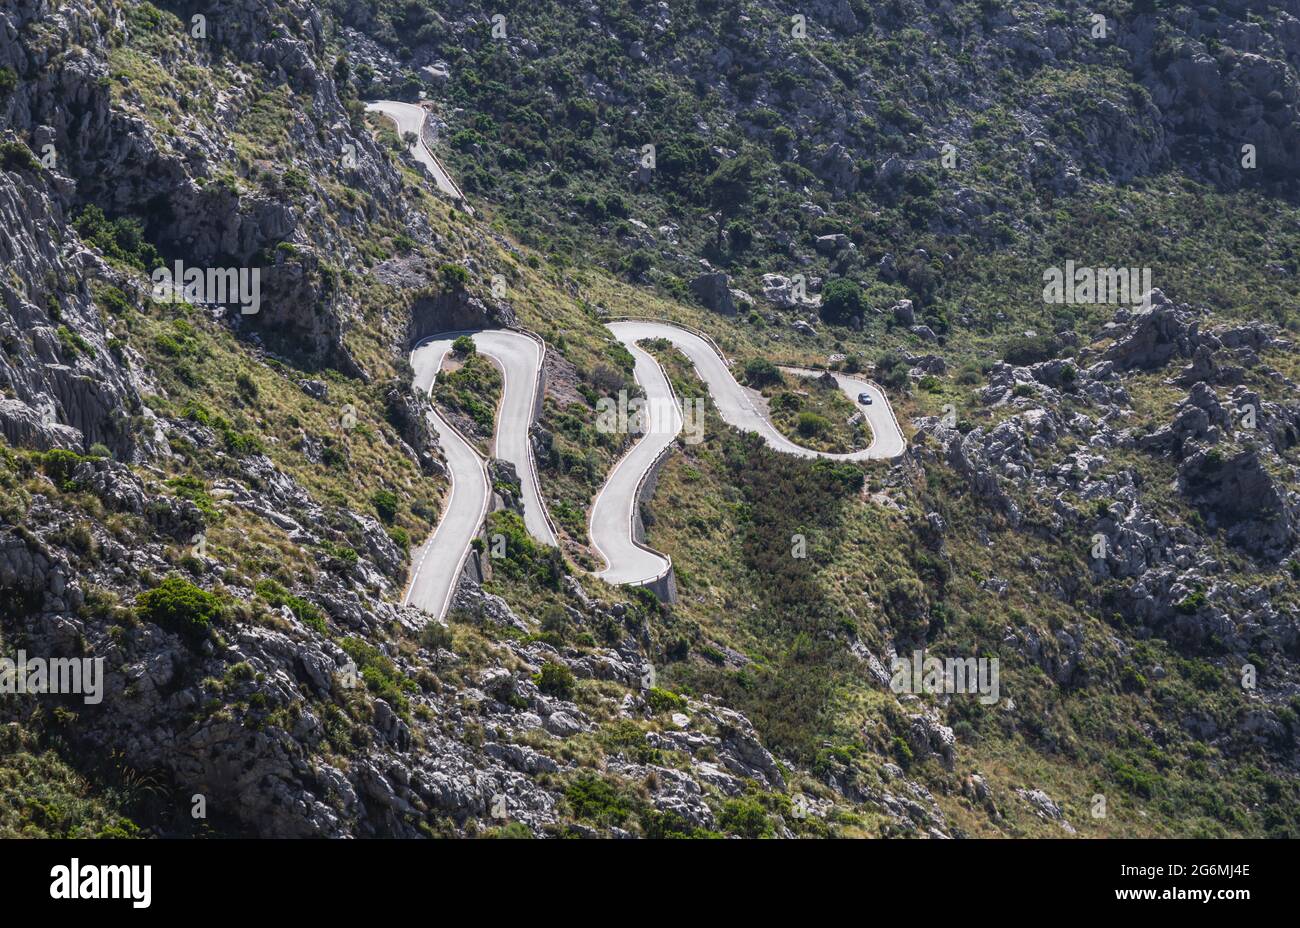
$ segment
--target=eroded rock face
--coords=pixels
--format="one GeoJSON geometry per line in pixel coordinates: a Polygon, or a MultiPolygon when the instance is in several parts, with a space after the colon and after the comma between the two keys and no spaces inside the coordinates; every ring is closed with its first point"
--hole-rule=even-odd
{"type": "Polygon", "coordinates": [[[1188,312],[1179,310],[1159,289],[1151,292],[1151,308],[1132,314],[1127,332],[1106,353],[1103,359],[1114,363],[1119,370],[1160,368],[1175,356],[1190,357],[1194,350],[1199,324],[1188,312]]]}
{"type": "Polygon", "coordinates": [[[1294,505],[1264,465],[1257,450],[1248,448],[1226,455],[1215,449],[1201,450],[1189,457],[1179,469],[1179,488],[1206,516],[1211,526],[1223,527],[1232,541],[1256,555],[1275,558],[1284,555],[1294,543],[1296,534],[1294,505]]]}
{"type": "Polygon", "coordinates": [[[418,297],[412,304],[407,342],[412,346],[428,336],[445,332],[489,328],[504,328],[518,325],[513,309],[506,304],[486,301],[462,289],[448,289],[431,296],[418,297]]]}
{"type": "Polygon", "coordinates": [[[13,394],[0,400],[0,429],[12,445],[46,449],[54,447],[82,451],[99,442],[127,460],[159,452],[151,434],[132,425],[131,417],[143,407],[126,369],[109,349],[109,335],[82,274],[98,263],[74,241],[61,242],[49,233],[68,221],[56,192],[52,197],[43,171],[0,171],[0,223],[6,231],[0,238],[0,262],[6,270],[0,288],[0,386],[13,394]]]}
{"type": "Polygon", "coordinates": [[[395,383],[389,385],[384,394],[385,409],[389,422],[393,424],[402,440],[424,472],[433,473],[441,469],[438,459],[439,447],[436,436],[429,422],[429,416],[432,410],[427,396],[415,392],[407,384],[395,383]]]}

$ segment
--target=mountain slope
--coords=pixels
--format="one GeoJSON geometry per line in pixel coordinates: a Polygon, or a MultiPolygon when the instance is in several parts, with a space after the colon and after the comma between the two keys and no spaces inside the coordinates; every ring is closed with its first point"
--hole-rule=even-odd
{"type": "Polygon", "coordinates": [[[2,709],[18,752],[1,815],[11,832],[374,836],[563,835],[1294,835],[1297,831],[1298,485],[1296,121],[1300,10],[1284,6],[1109,5],[1107,39],[1093,39],[1088,9],[1024,5],[815,2],[797,39],[791,10],[770,2],[433,5],[416,0],[165,3],[18,0],[0,14],[0,390],[0,641],[4,655],[104,658],[104,698],[8,696],[2,709]],[[724,424],[691,366],[667,344],[646,342],[682,398],[706,398],[703,442],[674,447],[641,514],[647,544],[673,558],[678,601],[601,583],[586,524],[591,501],[634,437],[598,427],[598,400],[635,393],[631,357],[605,326],[619,316],[662,318],[709,333],[745,379],[755,362],[862,372],[888,389],[910,448],[899,461],[843,464],[784,456],[724,424]],[[493,477],[496,501],[444,624],[401,604],[413,551],[435,527],[449,492],[444,463],[407,359],[412,343],[446,330],[518,326],[546,339],[545,398],[531,442],[560,547],[533,543],[508,480],[493,477]],[[435,149],[470,198],[473,217],[442,197],[396,132],[363,101],[423,94],[432,102],[435,149]],[[1043,301],[1045,271],[1077,266],[1151,269],[1150,306],[1043,301]],[[914,654],[1000,661],[998,697],[904,692],[889,664],[914,654]],[[156,272],[233,269],[234,290],[171,301],[156,272]]]}

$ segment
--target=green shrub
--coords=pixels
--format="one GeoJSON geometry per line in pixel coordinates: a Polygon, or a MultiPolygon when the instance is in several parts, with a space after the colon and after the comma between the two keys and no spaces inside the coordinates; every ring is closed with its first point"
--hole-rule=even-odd
{"type": "Polygon", "coordinates": [[[746,797],[726,800],[718,817],[718,826],[723,832],[750,839],[769,838],[774,832],[773,825],[762,806],[754,799],[746,797]]]}
{"type": "Polygon", "coordinates": [[[857,283],[846,278],[838,278],[828,282],[823,290],[820,314],[823,320],[832,324],[844,324],[854,317],[862,314],[865,305],[861,290],[857,283]]]}
{"type": "Polygon", "coordinates": [[[27,145],[20,142],[5,142],[0,145],[0,170],[18,172],[39,172],[41,165],[39,161],[27,145]]]}
{"type": "Polygon", "coordinates": [[[0,97],[8,96],[13,91],[17,84],[17,75],[15,71],[7,66],[0,69],[0,97]]]}
{"type": "Polygon", "coordinates": [[[453,636],[449,626],[440,621],[435,620],[429,622],[420,633],[419,641],[422,646],[431,650],[451,650],[453,645],[453,636]]]}
{"type": "Polygon", "coordinates": [[[1036,335],[1019,337],[1009,341],[1003,351],[1003,357],[1009,363],[1016,366],[1026,366],[1048,360],[1056,356],[1061,347],[1059,342],[1051,335],[1036,335]]]}
{"type": "Polygon", "coordinates": [[[319,546],[328,559],[326,565],[328,569],[340,572],[344,572],[356,566],[360,557],[356,550],[345,545],[340,545],[327,541],[322,541],[319,546]]]}
{"type": "Polygon", "coordinates": [[[576,817],[608,826],[622,825],[634,811],[634,804],[608,781],[592,773],[583,773],[566,788],[565,795],[576,817]]]}
{"type": "Polygon", "coordinates": [[[399,501],[397,495],[389,489],[382,489],[375,492],[371,498],[371,502],[379,518],[385,523],[391,525],[397,516],[399,501]]]}
{"type": "Polygon", "coordinates": [[[97,300],[103,308],[115,315],[125,315],[131,308],[131,304],[127,297],[118,287],[106,286],[96,292],[97,300]]]}
{"type": "Polygon", "coordinates": [[[562,698],[568,698],[572,696],[576,683],[573,673],[566,665],[547,660],[543,665],[539,673],[534,676],[534,683],[538,686],[539,690],[545,694],[562,698]]]}
{"type": "Polygon", "coordinates": [[[339,642],[340,646],[353,660],[368,690],[376,696],[383,699],[399,712],[405,714],[409,708],[408,693],[413,692],[417,689],[415,682],[404,675],[389,658],[372,645],[358,638],[348,637],[339,642]]]}
{"type": "Polygon", "coordinates": [[[495,573],[514,580],[531,580],[541,586],[553,590],[559,590],[562,578],[568,573],[568,567],[558,549],[550,546],[538,544],[528,533],[522,518],[513,512],[501,511],[490,514],[488,521],[488,537],[501,533],[505,540],[503,557],[493,557],[492,564],[495,573]]]}
{"type": "Polygon", "coordinates": [[[464,357],[472,355],[476,353],[476,344],[470,336],[466,335],[461,335],[454,340],[452,344],[452,350],[457,354],[464,357]]]}
{"type": "Polygon", "coordinates": [[[92,204],[85,207],[73,223],[82,238],[102,251],[109,259],[124,263],[141,270],[150,270],[160,265],[160,258],[154,246],[145,240],[143,227],[138,219],[123,217],[109,221],[100,208],[92,204]]]}
{"type": "Polygon", "coordinates": [[[770,361],[764,358],[754,358],[746,362],[744,369],[746,381],[750,386],[759,387],[780,383],[784,380],[778,367],[770,361]]]}
{"type": "Polygon", "coordinates": [[[797,429],[800,435],[807,438],[817,437],[826,433],[830,427],[830,422],[825,417],[805,411],[799,413],[797,421],[797,429]]]}
{"type": "Polygon", "coordinates": [[[320,634],[327,634],[326,616],[316,604],[290,593],[276,581],[268,578],[260,581],[254,587],[255,592],[272,607],[277,609],[286,606],[305,624],[320,634]]]}
{"type": "Polygon", "coordinates": [[[533,835],[528,826],[518,821],[512,821],[498,828],[490,829],[482,835],[488,839],[512,839],[517,840],[532,839],[533,835]]]}
{"type": "Polygon", "coordinates": [[[66,489],[72,475],[73,469],[87,458],[74,452],[62,449],[52,449],[38,454],[38,461],[44,473],[58,486],[66,489]]]}
{"type": "Polygon", "coordinates": [[[469,282],[469,272],[463,265],[447,263],[441,266],[439,270],[439,277],[447,288],[453,291],[460,291],[465,289],[469,282]]]}
{"type": "Polygon", "coordinates": [[[882,354],[876,363],[875,377],[882,385],[895,390],[902,390],[908,383],[910,364],[899,354],[891,350],[882,354]]]}
{"type": "Polygon", "coordinates": [[[221,617],[223,610],[221,600],[215,595],[178,576],[169,576],[158,587],[137,595],[136,604],[140,617],[168,630],[178,633],[195,642],[206,636],[211,626],[221,617]]]}
{"type": "Polygon", "coordinates": [[[684,711],[688,705],[685,698],[668,690],[652,686],[646,695],[646,701],[654,712],[679,711],[684,711]]]}
{"type": "Polygon", "coordinates": [[[259,398],[260,390],[257,384],[248,373],[240,371],[236,376],[235,381],[237,390],[244,399],[249,402],[254,402],[259,398]]]}

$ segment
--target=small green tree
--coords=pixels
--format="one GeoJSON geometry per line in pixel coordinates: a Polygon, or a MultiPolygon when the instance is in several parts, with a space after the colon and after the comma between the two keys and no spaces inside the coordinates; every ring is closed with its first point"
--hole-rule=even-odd
{"type": "Polygon", "coordinates": [[[829,282],[824,289],[820,313],[822,319],[829,324],[844,324],[862,313],[864,306],[863,296],[859,285],[848,278],[838,278],[829,282]]]}

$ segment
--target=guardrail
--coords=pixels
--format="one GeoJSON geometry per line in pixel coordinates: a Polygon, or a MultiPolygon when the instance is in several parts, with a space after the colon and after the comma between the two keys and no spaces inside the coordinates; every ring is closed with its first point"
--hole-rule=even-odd
{"type": "Polygon", "coordinates": [[[467,199],[453,176],[446,168],[436,155],[426,139],[426,133],[430,132],[429,125],[429,109],[421,105],[425,113],[425,118],[421,125],[421,130],[419,134],[419,141],[429,156],[439,168],[447,182],[454,190],[459,202],[472,217],[474,211],[469,207],[467,199]]]}
{"type": "Polygon", "coordinates": [[[647,322],[675,326],[697,336],[706,342],[722,360],[727,367],[731,366],[732,362],[723,351],[720,346],[712,336],[705,332],[696,328],[688,323],[682,323],[674,320],[649,317],[631,316],[619,315],[621,316],[610,316],[600,321],[604,323],[625,321],[630,322],[647,322]]]}

